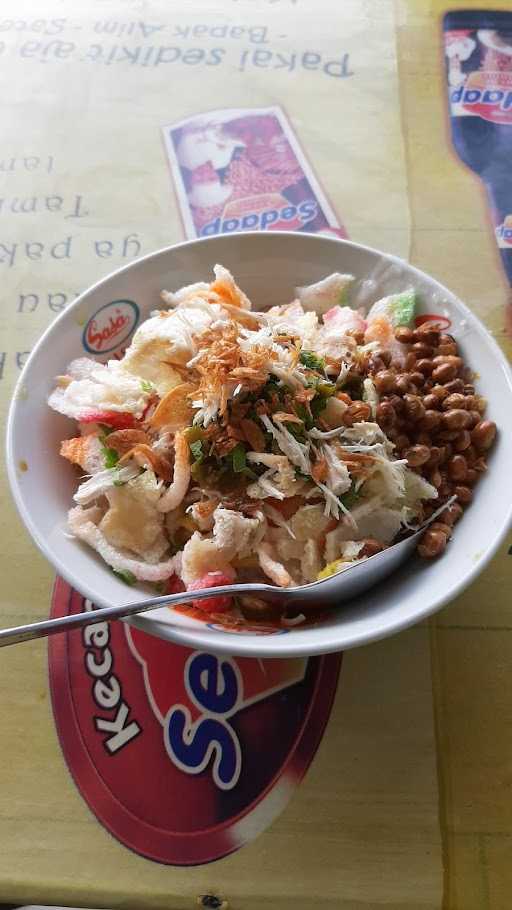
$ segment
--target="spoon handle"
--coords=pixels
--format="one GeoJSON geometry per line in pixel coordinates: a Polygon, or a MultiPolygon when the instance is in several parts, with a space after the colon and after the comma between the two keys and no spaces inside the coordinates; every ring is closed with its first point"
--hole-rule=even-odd
{"type": "Polygon", "coordinates": [[[172,607],[177,604],[181,604],[214,596],[255,593],[268,599],[272,593],[275,599],[276,589],[266,585],[246,585],[230,585],[154,597],[140,602],[126,605],[101,608],[6,629],[0,631],[0,648],[6,646],[84,627],[97,622],[116,620],[163,606],[172,607]]]}

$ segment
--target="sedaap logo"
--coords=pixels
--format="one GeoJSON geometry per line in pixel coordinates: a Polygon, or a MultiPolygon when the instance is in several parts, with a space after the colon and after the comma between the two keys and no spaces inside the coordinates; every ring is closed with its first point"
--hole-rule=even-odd
{"type": "Polygon", "coordinates": [[[184,670],[184,685],[189,701],[200,713],[198,718],[193,720],[190,708],[181,704],[175,705],[169,710],[164,722],[164,737],[166,749],[173,763],[187,774],[199,774],[208,766],[213,758],[212,775],[215,785],[222,790],[232,789],[239,779],[242,761],[240,742],[229,721],[230,715],[237,713],[242,704],[243,680],[236,661],[207,653],[194,652],[187,660],[184,670]]]}
{"type": "Polygon", "coordinates": [[[497,123],[512,123],[512,72],[502,71],[478,71],[470,73],[466,81],[451,92],[450,97],[452,105],[462,108],[463,112],[479,116],[489,121],[497,123]]]}
{"type": "MultiPolygon", "coordinates": [[[[54,716],[64,756],[81,794],[101,823],[125,845],[151,859],[169,864],[186,865],[213,861],[237,849],[266,828],[283,809],[314,756],[328,718],[335,693],[341,656],[264,660],[241,657],[226,657],[165,642],[125,624],[96,622],[85,629],[54,637],[49,644],[50,681],[54,716]]],[[[64,615],[95,608],[59,578],[54,591],[52,615],[64,615]]]]}
{"type": "Polygon", "coordinates": [[[279,194],[268,194],[264,196],[258,196],[241,199],[227,205],[222,215],[203,226],[200,232],[200,236],[204,236],[241,231],[258,230],[297,230],[309,223],[317,217],[319,210],[317,202],[313,199],[305,199],[297,205],[292,204],[284,197],[279,194]]]}
{"type": "Polygon", "coordinates": [[[127,627],[126,634],[131,652],[143,667],[146,692],[154,713],[163,728],[163,738],[167,754],[172,763],[185,774],[194,776],[206,771],[216,788],[223,791],[233,789],[239,780],[244,764],[244,755],[236,728],[236,718],[244,709],[304,681],[308,661],[303,658],[267,662],[246,658],[222,657],[211,653],[181,648],[175,653],[172,670],[159,662],[163,647],[153,639],[127,627]],[[169,704],[170,692],[175,696],[169,704]]]}
{"type": "Polygon", "coordinates": [[[85,325],[82,336],[82,342],[86,351],[95,354],[111,353],[126,342],[138,324],[140,313],[139,308],[136,303],[130,300],[115,300],[104,305],[93,314],[85,325]]]}

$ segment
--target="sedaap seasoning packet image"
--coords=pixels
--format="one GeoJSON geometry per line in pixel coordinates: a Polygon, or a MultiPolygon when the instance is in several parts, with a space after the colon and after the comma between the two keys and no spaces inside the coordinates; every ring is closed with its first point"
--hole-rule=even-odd
{"type": "Polygon", "coordinates": [[[287,230],[329,234],[345,237],[346,233],[313,172],[285,115],[278,106],[268,108],[219,110],[197,115],[162,129],[166,149],[187,237],[199,237],[253,230],[287,230]]]}

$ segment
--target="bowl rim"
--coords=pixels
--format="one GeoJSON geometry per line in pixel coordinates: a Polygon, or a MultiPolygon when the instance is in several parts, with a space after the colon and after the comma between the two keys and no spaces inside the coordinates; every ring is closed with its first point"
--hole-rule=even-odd
{"type": "MultiPolygon", "coordinates": [[[[309,634],[323,627],[315,625],[290,631],[300,635],[291,635],[231,634],[212,631],[203,625],[198,628],[172,625],[146,613],[123,620],[146,632],[184,646],[206,648],[220,654],[259,657],[287,658],[313,656],[345,650],[381,640],[415,625],[436,612],[464,591],[483,570],[494,556],[512,525],[512,501],[492,542],[463,577],[447,587],[442,595],[422,606],[420,602],[414,613],[394,618],[383,627],[374,631],[362,630],[343,635],[343,623],[332,630],[335,640],[319,639],[308,644],[309,634]],[[265,642],[272,643],[270,648],[265,648],[265,642]]],[[[14,457],[14,427],[26,375],[50,336],[59,329],[60,323],[69,318],[70,313],[78,309],[85,298],[119,276],[142,264],[181,249],[228,240],[231,235],[222,234],[185,240],[159,248],[119,267],[88,287],[51,322],[35,344],[15,384],[8,410],[6,425],[6,458],[9,487],[19,515],[37,547],[53,568],[75,589],[98,606],[111,606],[110,601],[104,600],[89,589],[87,582],[77,584],[77,578],[54,552],[36,527],[22,495],[14,457]]],[[[433,283],[448,296],[465,318],[479,333],[484,335],[493,352],[498,365],[503,370],[512,394],[512,367],[503,351],[482,321],[459,297],[434,277],[397,256],[350,240],[318,234],[298,234],[292,231],[271,231],[268,239],[308,237],[307,242],[318,241],[365,252],[402,269],[405,265],[412,278],[433,283]]],[[[236,239],[247,238],[247,242],[267,235],[257,231],[238,232],[236,239]]]]}

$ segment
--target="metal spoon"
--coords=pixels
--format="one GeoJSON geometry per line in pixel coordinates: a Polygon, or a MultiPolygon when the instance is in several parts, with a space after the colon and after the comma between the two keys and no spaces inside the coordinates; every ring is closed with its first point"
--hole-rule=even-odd
{"type": "Polygon", "coordinates": [[[236,584],[154,597],[122,606],[113,606],[24,625],[0,631],[0,647],[48,636],[78,628],[102,621],[116,620],[163,606],[171,607],[192,601],[205,599],[210,596],[231,595],[251,595],[271,604],[292,607],[298,611],[335,606],[341,602],[352,598],[372,587],[394,571],[414,550],[419,537],[426,528],[422,527],[419,531],[373,556],[323,580],[306,585],[287,588],[281,588],[265,584],[236,584]]]}

